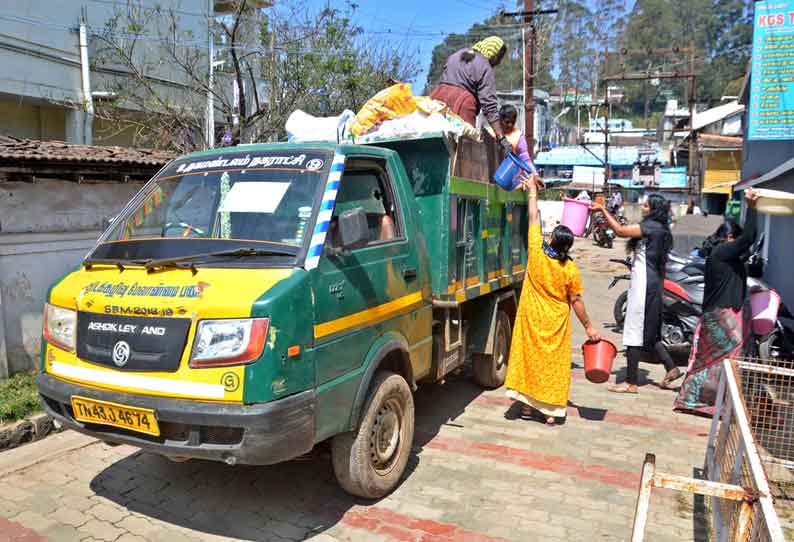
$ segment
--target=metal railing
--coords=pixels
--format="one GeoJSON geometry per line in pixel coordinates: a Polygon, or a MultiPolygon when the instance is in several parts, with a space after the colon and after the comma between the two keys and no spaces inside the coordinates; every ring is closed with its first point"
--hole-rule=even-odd
{"type": "MultiPolygon", "coordinates": [[[[772,495],[757,444],[753,434],[749,413],[742,391],[743,387],[739,364],[744,362],[733,360],[724,360],[715,405],[715,412],[710,431],[705,463],[708,480],[718,482],[739,485],[753,495],[747,526],[742,524],[744,509],[735,502],[726,499],[712,498],[712,527],[717,541],[740,540],[784,542],[785,538],[775,509],[772,495]]],[[[744,382],[744,388],[755,386],[749,380],[744,382]]]]}
{"type": "Polygon", "coordinates": [[[788,404],[789,383],[794,377],[792,368],[774,368],[747,360],[735,361],[726,360],[722,364],[723,370],[720,376],[715,405],[715,411],[710,430],[705,463],[706,479],[691,478],[656,472],[654,454],[647,454],[643,467],[631,542],[642,542],[644,536],[651,496],[655,487],[703,495],[710,498],[711,538],[717,542],[752,541],[784,542],[785,538],[774,504],[772,491],[764,468],[764,464],[782,468],[780,476],[786,483],[791,479],[791,469],[794,463],[791,446],[791,419],[794,415],[794,404],[788,404]],[[759,448],[754,429],[763,444],[759,448]],[[782,413],[781,409],[793,408],[782,413]]]}
{"type": "Polygon", "coordinates": [[[773,364],[757,360],[743,359],[736,362],[743,397],[749,413],[751,429],[769,482],[773,497],[782,500],[794,500],[794,361],[776,359],[773,364]]]}

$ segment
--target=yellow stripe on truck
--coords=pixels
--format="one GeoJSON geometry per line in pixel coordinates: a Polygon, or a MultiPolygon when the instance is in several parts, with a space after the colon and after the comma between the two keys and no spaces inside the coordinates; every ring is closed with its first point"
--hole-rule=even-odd
{"type": "Polygon", "coordinates": [[[315,338],[321,338],[353,328],[365,325],[373,325],[394,317],[422,302],[422,294],[419,290],[418,292],[401,297],[390,302],[346,316],[319,324],[314,326],[314,332],[315,338]]]}

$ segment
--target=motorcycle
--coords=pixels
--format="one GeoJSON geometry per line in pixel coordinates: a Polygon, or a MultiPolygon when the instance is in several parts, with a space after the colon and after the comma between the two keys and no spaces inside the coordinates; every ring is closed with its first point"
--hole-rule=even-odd
{"type": "Polygon", "coordinates": [[[603,214],[599,212],[594,214],[591,218],[593,239],[596,244],[604,248],[612,248],[614,239],[616,235],[613,229],[609,225],[603,214]]]}
{"type": "MultiPolygon", "coordinates": [[[[605,248],[611,248],[616,235],[614,231],[609,226],[605,218],[601,212],[593,213],[588,217],[588,221],[584,237],[587,238],[592,234],[596,244],[605,248]]],[[[611,213],[621,225],[627,225],[628,221],[624,214],[623,207],[610,209],[611,213]]]]}
{"type": "MultiPolygon", "coordinates": [[[[671,251],[666,266],[666,275],[663,286],[662,342],[669,351],[689,351],[697,325],[701,316],[705,282],[705,264],[702,259],[684,257],[671,251]]],[[[614,305],[613,312],[617,328],[622,328],[625,319],[628,291],[620,293],[614,305]]],[[[630,280],[632,275],[628,274],[614,276],[609,288],[613,288],[620,280],[630,280]]],[[[623,259],[610,259],[610,261],[624,265],[631,271],[632,263],[630,258],[623,259]]]]}

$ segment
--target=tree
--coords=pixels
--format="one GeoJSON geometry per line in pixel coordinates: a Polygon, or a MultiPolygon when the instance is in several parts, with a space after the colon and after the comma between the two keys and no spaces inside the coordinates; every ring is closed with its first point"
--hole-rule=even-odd
{"type": "MultiPolygon", "coordinates": [[[[495,70],[498,90],[503,91],[523,90],[523,73],[524,65],[522,32],[523,22],[518,18],[504,18],[499,15],[493,15],[480,23],[476,23],[463,34],[449,34],[441,43],[434,47],[424,93],[428,95],[440,79],[448,57],[460,49],[471,46],[482,39],[491,35],[497,35],[505,41],[508,49],[507,55],[495,70]]],[[[550,37],[550,24],[540,16],[536,20],[536,39],[535,88],[551,89],[555,83],[552,74],[552,59],[550,37]]]]}
{"type": "MultiPolygon", "coordinates": [[[[695,65],[697,102],[715,106],[730,87],[735,90],[744,74],[751,50],[752,28],[752,0],[637,0],[630,14],[621,41],[621,46],[632,49],[683,47],[693,43],[696,49],[696,61],[695,65]]],[[[627,66],[634,70],[689,71],[689,57],[683,54],[649,56],[628,59],[627,66]]],[[[647,118],[654,103],[660,95],[661,86],[654,87],[647,82],[627,84],[627,93],[632,109],[636,112],[641,111],[647,118]]],[[[664,87],[683,98],[686,94],[686,81],[673,81],[664,82],[664,87]]]]}
{"type": "Polygon", "coordinates": [[[593,36],[593,14],[584,3],[574,0],[564,0],[559,3],[559,12],[554,30],[554,48],[556,52],[556,64],[559,70],[558,85],[563,96],[570,92],[573,92],[575,104],[579,102],[579,98],[582,93],[594,91],[594,81],[597,76],[598,65],[596,61],[597,52],[594,47],[593,36]]]}
{"type": "MultiPolygon", "coordinates": [[[[622,47],[632,50],[670,48],[677,45],[684,46],[681,42],[683,31],[674,3],[680,0],[637,0],[630,14],[621,42],[622,47]]],[[[647,123],[651,113],[651,107],[660,95],[661,81],[656,84],[644,79],[644,81],[628,83],[625,87],[629,107],[633,112],[642,114],[647,123]]],[[[637,56],[620,57],[620,62],[625,64],[627,71],[638,71],[649,73],[666,69],[673,63],[681,60],[682,56],[672,57],[668,55],[640,55],[637,56]]],[[[674,80],[666,80],[664,84],[678,92],[684,88],[681,83],[674,80]]],[[[615,68],[610,64],[610,70],[615,68]]]]}
{"type": "Polygon", "coordinates": [[[713,0],[711,6],[714,16],[711,30],[708,34],[711,38],[704,61],[708,64],[708,70],[701,70],[698,94],[705,97],[712,102],[717,102],[724,94],[737,95],[752,52],[753,19],[752,14],[753,0],[713,0]]]}
{"type": "Polygon", "coordinates": [[[158,6],[148,7],[132,2],[118,9],[97,38],[96,67],[108,75],[103,82],[117,98],[111,103],[99,104],[97,116],[107,121],[113,130],[134,130],[134,144],[185,151],[206,146],[204,125],[207,93],[214,97],[217,117],[228,123],[233,141],[260,141],[283,136],[286,117],[295,109],[327,114],[338,112],[345,108],[356,110],[373,94],[388,84],[389,79],[409,79],[417,73],[417,52],[387,42],[377,43],[363,39],[363,30],[351,20],[355,5],[349,5],[345,11],[329,7],[312,12],[305,2],[279,3],[278,9],[252,9],[246,0],[235,0],[233,13],[209,21],[217,48],[216,61],[223,63],[210,86],[206,45],[196,39],[195,20],[192,26],[182,19],[179,11],[158,6]]]}

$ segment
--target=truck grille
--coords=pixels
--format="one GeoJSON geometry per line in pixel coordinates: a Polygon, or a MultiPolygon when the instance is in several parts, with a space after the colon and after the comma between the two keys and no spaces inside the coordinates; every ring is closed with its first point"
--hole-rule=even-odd
{"type": "Polygon", "coordinates": [[[131,317],[101,314],[81,311],[78,315],[77,328],[77,354],[80,359],[119,370],[130,371],[172,372],[177,370],[185,347],[191,320],[183,318],[163,318],[131,317]]]}

